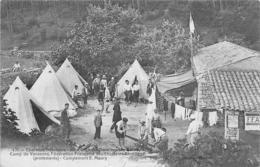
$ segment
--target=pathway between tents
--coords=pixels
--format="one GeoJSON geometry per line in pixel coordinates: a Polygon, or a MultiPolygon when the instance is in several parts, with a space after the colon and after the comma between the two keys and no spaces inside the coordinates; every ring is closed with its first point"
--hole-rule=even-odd
{"type": "MultiPolygon", "coordinates": [[[[90,99],[87,104],[86,109],[80,110],[79,115],[71,120],[72,126],[72,130],[71,139],[78,144],[85,144],[90,143],[97,144],[99,148],[106,149],[115,149],[118,144],[118,141],[114,133],[110,133],[109,129],[112,124],[113,104],[111,104],[109,109],[110,113],[104,113],[103,120],[103,125],[101,129],[101,139],[93,140],[95,131],[94,122],[93,123],[95,113],[97,108],[98,110],[100,107],[96,99],[90,99]]],[[[138,133],[139,120],[145,120],[145,111],[147,105],[143,104],[139,104],[136,108],[132,105],[127,106],[123,101],[121,104],[122,117],[126,117],[129,119],[128,124],[128,130],[127,134],[136,138],[138,133]]],[[[167,132],[169,137],[169,146],[173,147],[178,138],[183,138],[187,129],[188,125],[188,121],[176,120],[176,121],[171,118],[169,113],[167,113],[166,121],[164,115],[162,112],[161,117],[163,121],[163,126],[167,128],[167,132]]],[[[126,142],[127,146],[130,146],[134,144],[134,141],[127,139],[126,142]]]]}

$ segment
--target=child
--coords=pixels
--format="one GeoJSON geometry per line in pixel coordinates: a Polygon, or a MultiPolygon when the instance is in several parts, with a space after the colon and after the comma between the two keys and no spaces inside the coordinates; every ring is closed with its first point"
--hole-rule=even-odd
{"type": "Polygon", "coordinates": [[[96,129],[94,139],[98,138],[99,140],[101,137],[100,138],[101,134],[100,136],[101,131],[102,121],[101,110],[97,110],[97,113],[94,118],[94,124],[96,129]]]}

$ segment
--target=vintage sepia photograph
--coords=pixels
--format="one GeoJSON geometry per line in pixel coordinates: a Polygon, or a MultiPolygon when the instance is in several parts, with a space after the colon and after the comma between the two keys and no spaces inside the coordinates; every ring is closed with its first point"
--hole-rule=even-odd
{"type": "Polygon", "coordinates": [[[0,167],[171,167],[260,167],[260,10],[260,0],[255,0],[0,0],[1,12],[0,95],[1,122],[0,127],[0,167]]]}

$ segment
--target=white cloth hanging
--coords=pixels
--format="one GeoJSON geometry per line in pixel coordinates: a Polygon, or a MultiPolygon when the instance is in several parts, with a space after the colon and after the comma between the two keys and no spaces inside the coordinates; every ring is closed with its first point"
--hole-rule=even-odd
{"type": "Polygon", "coordinates": [[[209,112],[209,119],[208,117],[209,121],[209,126],[212,126],[216,124],[218,119],[217,112],[218,111],[212,111],[214,112],[209,112]]]}
{"type": "Polygon", "coordinates": [[[184,119],[185,119],[185,108],[177,104],[175,104],[175,118],[184,119]]]}

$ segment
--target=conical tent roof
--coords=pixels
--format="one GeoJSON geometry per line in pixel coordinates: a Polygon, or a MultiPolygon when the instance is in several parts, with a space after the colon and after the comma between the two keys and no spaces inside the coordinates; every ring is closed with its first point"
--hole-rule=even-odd
{"type": "Polygon", "coordinates": [[[147,85],[149,82],[149,77],[142,67],[141,66],[137,60],[135,60],[133,64],[132,64],[128,70],[119,81],[117,84],[117,90],[116,95],[119,97],[124,97],[124,95],[123,88],[125,84],[125,80],[129,80],[129,81],[131,85],[134,81],[136,76],[138,81],[138,82],[140,86],[140,90],[139,94],[140,98],[146,98],[147,100],[148,96],[146,92],[147,86],[147,85]]]}
{"type": "Polygon", "coordinates": [[[16,79],[10,87],[6,94],[5,93],[4,99],[7,100],[8,108],[12,109],[16,114],[17,118],[18,128],[19,128],[21,132],[27,133],[31,132],[32,129],[44,130],[45,127],[46,129],[47,124],[56,123],[56,124],[60,124],[60,122],[41,108],[37,101],[31,96],[28,90],[24,84],[20,79],[18,76],[16,79]],[[41,121],[39,122],[36,121],[40,119],[45,119],[45,125],[41,124],[41,121]],[[33,108],[32,103],[34,104],[35,110],[33,108]],[[37,119],[36,117],[37,114],[37,119]]]}
{"type": "Polygon", "coordinates": [[[43,71],[30,90],[30,91],[32,95],[42,106],[45,110],[49,112],[54,113],[55,116],[60,116],[60,112],[64,109],[65,103],[69,103],[69,116],[73,116],[77,115],[75,110],[77,106],[65,91],[61,85],[54,71],[51,66],[47,63],[47,65],[43,71]]]}
{"type": "Polygon", "coordinates": [[[79,90],[82,90],[84,87],[84,85],[86,82],[73,67],[71,63],[70,63],[68,59],[67,58],[56,73],[57,76],[59,80],[63,87],[70,96],[72,95],[72,92],[76,84],[77,85],[78,85],[79,90]]]}

